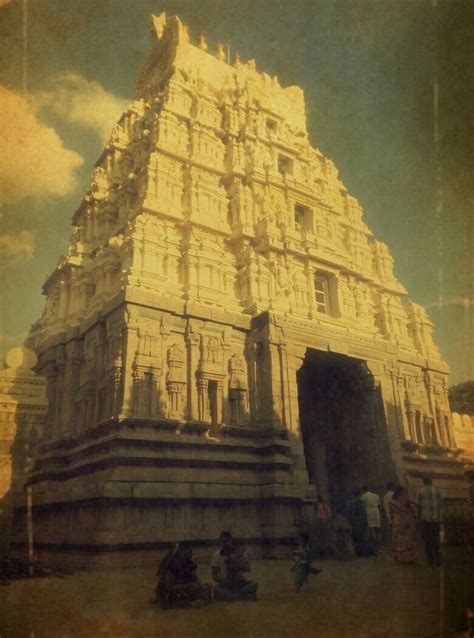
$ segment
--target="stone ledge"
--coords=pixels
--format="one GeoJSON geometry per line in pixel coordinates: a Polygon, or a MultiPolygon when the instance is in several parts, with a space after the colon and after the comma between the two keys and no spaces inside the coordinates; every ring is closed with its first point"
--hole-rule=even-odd
{"type": "MultiPolygon", "coordinates": [[[[122,434],[124,430],[134,430],[138,428],[147,428],[153,432],[164,432],[182,435],[195,434],[202,436],[209,432],[210,425],[197,422],[189,422],[159,420],[136,418],[125,418],[115,417],[87,429],[75,436],[44,444],[40,452],[44,453],[60,449],[71,449],[82,443],[99,438],[109,433],[117,433],[122,434]]],[[[223,436],[231,438],[238,437],[244,440],[254,441],[271,438],[283,440],[288,440],[289,434],[285,428],[266,428],[261,430],[241,427],[223,425],[219,428],[218,433],[222,432],[223,436]]]]}
{"type": "MultiPolygon", "coordinates": [[[[157,541],[101,544],[101,543],[94,544],[66,543],[35,542],[35,549],[58,550],[62,552],[69,552],[100,553],[120,551],[127,552],[131,551],[144,550],[169,549],[171,543],[176,541],[170,539],[169,541],[157,541]]],[[[259,545],[280,544],[294,546],[295,532],[291,533],[289,529],[287,535],[281,537],[275,530],[271,537],[249,536],[236,537],[236,540],[241,540],[250,545],[259,545]]],[[[209,547],[217,548],[216,538],[204,538],[202,539],[193,539],[189,542],[194,546],[209,547]]],[[[19,541],[12,541],[12,547],[18,549],[26,547],[26,543],[19,541]]]]}
{"type": "Polygon", "coordinates": [[[440,458],[436,455],[430,456],[403,455],[401,459],[409,463],[422,464],[430,464],[430,463],[439,465],[457,467],[462,467],[463,463],[461,459],[445,458],[440,458]]]}
{"type": "MultiPolygon", "coordinates": [[[[461,473],[451,473],[445,472],[431,471],[430,474],[436,479],[442,479],[460,481],[465,483],[464,469],[461,473]]],[[[425,477],[427,472],[420,471],[411,469],[408,469],[406,474],[412,477],[421,479],[425,477]]]]}
{"type": "MultiPolygon", "coordinates": [[[[202,490],[201,494],[186,494],[184,490],[179,494],[182,484],[174,483],[175,493],[166,485],[161,494],[147,495],[132,494],[132,489],[126,497],[122,494],[104,494],[104,488],[100,493],[95,489],[96,485],[89,486],[90,494],[86,495],[76,493],[75,497],[70,494],[48,494],[52,500],[41,502],[41,495],[34,496],[33,511],[38,513],[59,508],[63,511],[74,508],[115,506],[120,507],[154,507],[167,504],[179,506],[188,504],[200,506],[204,505],[229,506],[237,504],[261,506],[266,503],[296,503],[301,504],[314,502],[305,493],[304,486],[294,485],[269,483],[255,486],[203,484],[199,486],[202,490]],[[217,491],[220,486],[221,494],[217,491]]],[[[15,507],[15,511],[21,513],[26,511],[26,506],[22,504],[15,507]]]]}
{"type": "Polygon", "coordinates": [[[196,468],[217,469],[236,469],[260,472],[267,470],[291,469],[292,465],[291,460],[286,463],[281,462],[257,463],[242,461],[209,460],[189,459],[174,459],[134,457],[108,457],[68,470],[60,470],[34,474],[27,481],[26,485],[32,485],[46,480],[61,481],[80,475],[89,474],[93,472],[120,466],[137,467],[196,468]]]}
{"type": "Polygon", "coordinates": [[[250,461],[254,461],[253,457],[257,457],[256,461],[261,459],[263,463],[267,457],[282,457],[291,458],[291,447],[270,443],[264,446],[254,447],[239,445],[230,446],[223,444],[194,441],[168,440],[163,440],[123,437],[118,435],[103,440],[87,447],[65,451],[62,455],[56,454],[44,455],[38,458],[34,468],[33,473],[49,467],[67,467],[101,454],[115,450],[135,452],[148,457],[152,454],[168,458],[174,458],[180,453],[183,458],[199,456],[203,459],[212,457],[217,454],[225,454],[236,460],[237,454],[250,461]]]}

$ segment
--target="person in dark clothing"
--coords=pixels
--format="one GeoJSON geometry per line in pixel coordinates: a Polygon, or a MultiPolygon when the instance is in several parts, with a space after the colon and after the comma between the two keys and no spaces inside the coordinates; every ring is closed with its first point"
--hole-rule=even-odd
{"type": "Polygon", "coordinates": [[[431,477],[427,476],[423,478],[423,487],[419,490],[417,498],[418,517],[420,522],[422,538],[425,544],[425,548],[428,564],[432,566],[440,566],[441,562],[440,541],[440,527],[442,522],[443,510],[443,499],[440,490],[433,486],[431,477]]]}
{"type": "Polygon", "coordinates": [[[167,554],[160,564],[157,574],[158,578],[155,600],[164,609],[191,606],[210,601],[211,597],[211,589],[209,585],[203,584],[198,580],[196,572],[197,566],[192,557],[192,548],[187,542],[181,542],[167,554]]]}
{"type": "Polygon", "coordinates": [[[352,528],[352,539],[357,556],[371,556],[375,555],[375,548],[369,534],[369,530],[366,510],[360,499],[361,489],[356,487],[346,506],[346,516],[352,528]]]}

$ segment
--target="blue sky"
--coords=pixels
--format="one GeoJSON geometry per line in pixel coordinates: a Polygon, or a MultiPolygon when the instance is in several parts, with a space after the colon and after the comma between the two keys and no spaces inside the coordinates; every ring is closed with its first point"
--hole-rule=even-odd
{"type": "MultiPolygon", "coordinates": [[[[122,107],[131,99],[141,63],[149,50],[149,14],[165,11],[181,16],[195,39],[202,30],[211,48],[223,40],[245,60],[255,58],[258,68],[278,77],[283,85],[297,84],[304,89],[311,143],[334,161],[348,190],[361,201],[367,222],[377,238],[387,242],[395,259],[395,271],[413,300],[426,306],[436,326],[435,339],[452,370],[452,382],[473,378],[473,223],[474,79],[473,5],[470,1],[416,0],[297,0],[290,3],[277,0],[252,1],[182,0],[157,2],[149,0],[29,0],[27,79],[22,72],[22,15],[19,0],[0,0],[2,55],[6,61],[1,81],[18,124],[6,134],[28,136],[31,122],[56,183],[49,183],[43,174],[48,171],[33,153],[21,182],[16,181],[0,210],[2,237],[0,243],[2,299],[0,348],[4,351],[19,341],[42,311],[41,285],[67,247],[71,220],[106,135],[122,107]],[[438,147],[434,145],[433,81],[438,82],[438,147]],[[29,103],[22,96],[22,78],[27,80],[29,103]]],[[[16,154],[3,163],[14,177],[16,154]]]]}

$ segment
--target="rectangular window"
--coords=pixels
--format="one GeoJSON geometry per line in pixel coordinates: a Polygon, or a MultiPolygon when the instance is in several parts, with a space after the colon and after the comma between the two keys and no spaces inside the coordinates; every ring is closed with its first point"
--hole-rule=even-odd
{"type": "Polygon", "coordinates": [[[316,276],[315,283],[315,293],[316,305],[317,311],[326,314],[330,314],[329,299],[329,291],[328,278],[320,276],[316,276]]]}

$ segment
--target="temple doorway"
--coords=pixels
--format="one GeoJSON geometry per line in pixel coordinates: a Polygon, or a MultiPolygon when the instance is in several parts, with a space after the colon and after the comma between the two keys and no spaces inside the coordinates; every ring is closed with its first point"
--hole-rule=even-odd
{"type": "Polygon", "coordinates": [[[382,488],[390,474],[391,465],[385,419],[380,391],[364,361],[335,353],[307,350],[303,365],[297,373],[301,431],[309,479],[335,512],[343,510],[349,496],[354,488],[366,485],[373,489],[382,488]]]}

